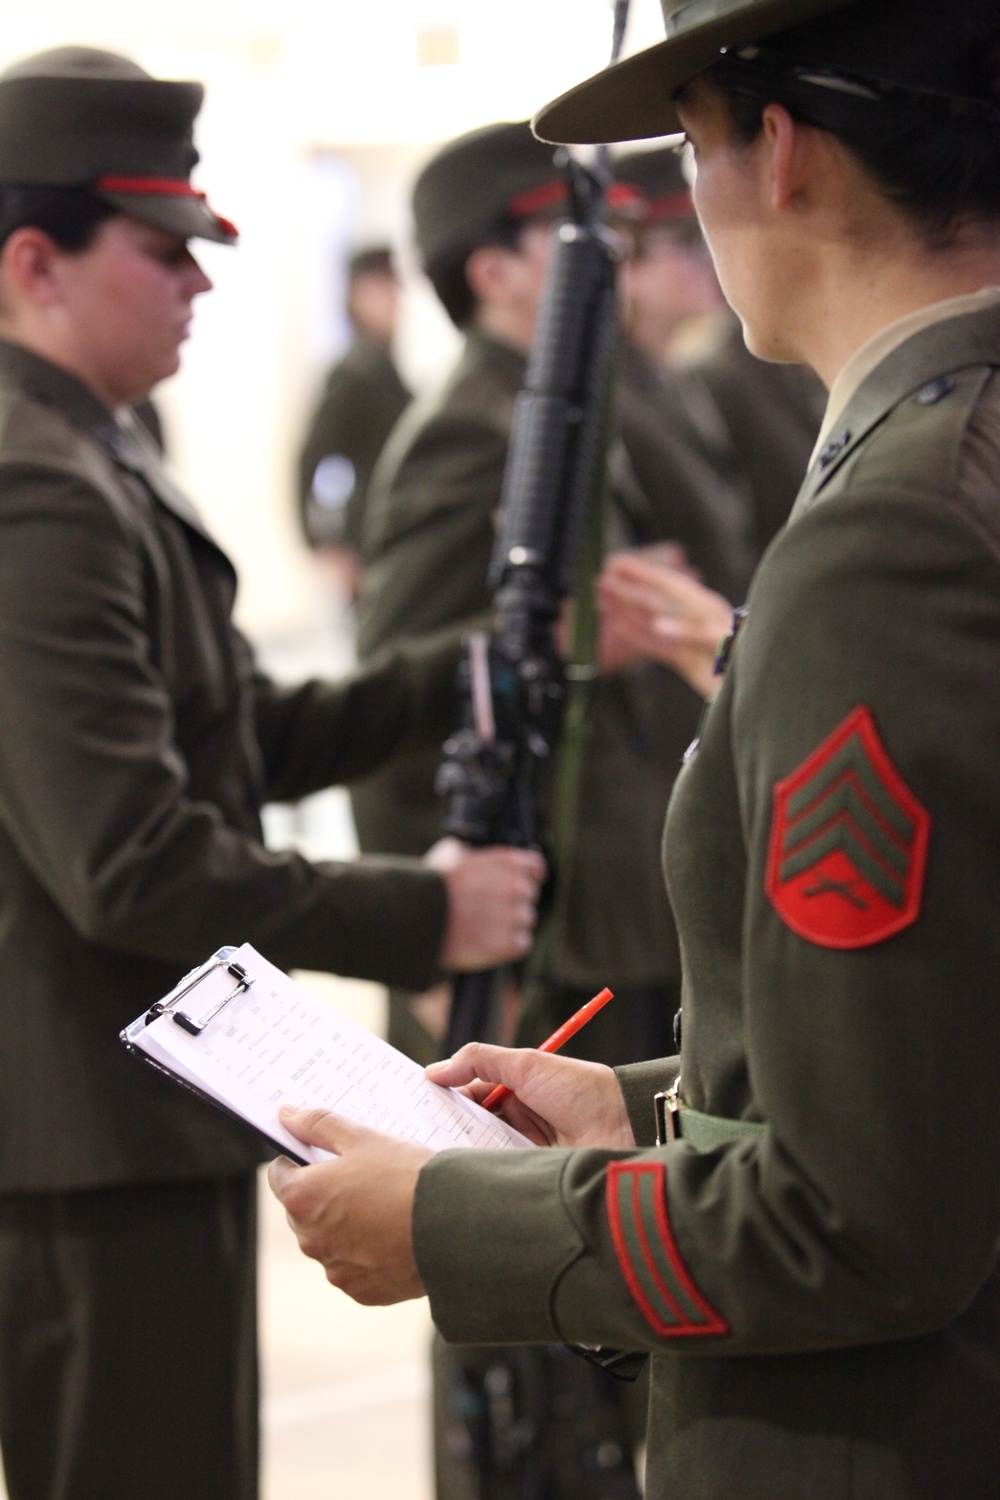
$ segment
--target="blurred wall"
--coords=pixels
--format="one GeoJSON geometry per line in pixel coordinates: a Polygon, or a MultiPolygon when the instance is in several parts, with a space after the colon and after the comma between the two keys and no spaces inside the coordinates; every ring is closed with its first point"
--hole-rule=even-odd
{"type": "MultiPolygon", "coordinates": [[[[78,42],[125,51],[159,76],[201,78],[208,89],[197,137],[202,156],[195,180],[242,230],[239,248],[195,247],[216,289],[200,301],[182,372],[159,391],[175,468],[241,571],[239,619],[256,639],[278,639],[322,627],[321,600],[294,516],[292,477],[295,451],[324,367],[345,338],[337,278],[344,253],[362,240],[387,237],[398,246],[408,282],[399,357],[418,385],[434,377],[454,352],[455,335],[416,271],[410,250],[407,187],[417,166],[437,141],[491,120],[523,118],[558,91],[603,66],[610,42],[609,0],[508,0],[501,6],[470,0],[171,0],[170,7],[144,7],[125,0],[34,0],[30,7],[5,6],[0,39],[0,66],[42,47],[78,42]]],[[[662,36],[657,0],[634,0],[628,50],[662,36]]]]}

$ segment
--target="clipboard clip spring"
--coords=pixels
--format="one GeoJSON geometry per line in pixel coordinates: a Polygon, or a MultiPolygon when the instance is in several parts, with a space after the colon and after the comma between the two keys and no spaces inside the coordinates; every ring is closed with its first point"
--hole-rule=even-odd
{"type": "Polygon", "coordinates": [[[221,1010],[240,994],[245,993],[254,982],[254,978],[242,965],[223,956],[215,958],[197,969],[168,996],[151,1007],[146,1017],[147,1025],[165,1013],[172,1012],[172,1020],[191,1035],[200,1036],[207,1026],[221,1010]],[[176,1010],[177,1003],[200,984],[209,974],[220,967],[224,968],[237,982],[232,990],[226,995],[202,1018],[195,1019],[184,1011],[176,1010]]]}

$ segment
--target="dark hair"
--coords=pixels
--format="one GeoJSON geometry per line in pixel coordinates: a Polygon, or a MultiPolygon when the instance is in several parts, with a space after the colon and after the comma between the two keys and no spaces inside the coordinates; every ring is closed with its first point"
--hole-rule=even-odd
{"type": "Polygon", "coordinates": [[[89,246],[99,225],[116,212],[111,206],[101,201],[84,188],[0,185],[0,249],[17,229],[30,226],[43,230],[62,250],[72,253],[83,251],[89,246]]]}
{"type": "Polygon", "coordinates": [[[473,319],[477,309],[477,300],[466,275],[467,261],[476,250],[492,246],[514,251],[518,249],[522,230],[533,220],[517,219],[505,215],[496,221],[494,225],[463,245],[448,251],[425,265],[425,271],[450,319],[460,330],[464,330],[473,319]]]}
{"type": "Polygon", "coordinates": [[[396,273],[391,246],[378,245],[365,247],[353,253],[348,262],[348,281],[352,282],[360,277],[368,275],[380,275],[394,278],[396,273]]]}
{"type": "Polygon", "coordinates": [[[875,0],[785,31],[759,45],[728,53],[704,75],[724,95],[738,139],[749,145],[759,136],[764,108],[770,103],[781,103],[796,120],[828,131],[846,147],[890,200],[897,204],[932,243],[946,247],[964,224],[1000,220],[1000,19],[996,0],[959,0],[945,17],[939,0],[875,0]]]}

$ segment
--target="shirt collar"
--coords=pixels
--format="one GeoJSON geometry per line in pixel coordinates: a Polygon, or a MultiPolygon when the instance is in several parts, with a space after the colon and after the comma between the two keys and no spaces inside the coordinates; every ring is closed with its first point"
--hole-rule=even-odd
{"type": "Polygon", "coordinates": [[[977,292],[943,300],[916,310],[881,329],[852,355],[831,386],[825,416],[810,462],[810,469],[825,448],[852,398],[870,374],[897,348],[911,337],[938,323],[963,314],[981,311],[1000,303],[1000,287],[987,287],[977,292]]]}
{"type": "Polygon", "coordinates": [[[835,436],[827,443],[809,469],[791,514],[793,520],[806,511],[836,473],[880,423],[908,397],[923,398],[927,405],[947,394],[953,376],[962,370],[978,367],[1000,367],[1000,293],[977,299],[971,310],[939,318],[902,338],[861,381],[834,423],[835,436]]]}

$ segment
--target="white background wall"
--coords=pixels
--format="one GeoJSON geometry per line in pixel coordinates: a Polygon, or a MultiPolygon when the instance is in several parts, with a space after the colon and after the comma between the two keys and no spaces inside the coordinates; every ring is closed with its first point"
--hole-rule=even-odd
{"type": "MultiPolygon", "coordinates": [[[[318,625],[322,604],[294,519],[292,477],[295,449],[324,365],[343,336],[333,256],[337,246],[386,235],[397,244],[409,278],[400,355],[410,378],[424,383],[448,360],[454,334],[415,271],[409,246],[407,184],[434,143],[491,120],[524,118],[551,96],[605,64],[612,18],[608,0],[252,0],[172,0],[169,6],[149,7],[127,0],[37,0],[27,6],[3,5],[0,66],[43,47],[77,42],[125,51],[159,76],[201,78],[208,93],[196,136],[203,156],[195,179],[242,232],[237,250],[206,244],[198,251],[217,289],[201,301],[181,375],[160,390],[175,467],[241,570],[240,621],[261,641],[295,635],[318,625]],[[427,55],[458,59],[428,66],[427,55]]],[[[627,51],[663,35],[657,0],[633,0],[627,51]]]]}

